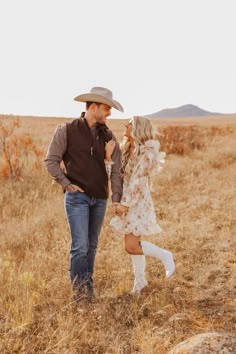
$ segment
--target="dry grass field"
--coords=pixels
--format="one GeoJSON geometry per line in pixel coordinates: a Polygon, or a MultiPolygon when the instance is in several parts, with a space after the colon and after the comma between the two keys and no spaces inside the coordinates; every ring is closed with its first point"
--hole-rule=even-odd
{"type": "MultiPolygon", "coordinates": [[[[166,281],[162,264],[155,259],[147,258],[147,277],[150,285],[139,295],[130,296],[133,280],[131,259],[124,251],[123,237],[111,231],[109,224],[112,213],[110,202],[101,234],[96,261],[95,284],[98,301],[88,306],[75,307],[73,299],[68,274],[70,236],[64,212],[62,191],[57,185],[53,184],[42,162],[55,127],[68,119],[56,118],[20,117],[20,126],[15,129],[18,135],[29,134],[42,153],[40,160],[41,165],[33,169],[28,157],[17,180],[7,177],[1,148],[0,168],[1,173],[0,219],[0,354],[24,353],[73,354],[77,353],[122,354],[140,353],[145,354],[165,354],[178,343],[198,333],[217,331],[236,333],[236,116],[203,118],[154,120],[153,124],[159,127],[162,150],[168,153],[163,171],[153,181],[153,195],[158,221],[163,230],[162,234],[152,238],[152,242],[173,251],[176,263],[176,274],[166,281]]],[[[106,122],[121,142],[125,120],[110,120],[106,122]]],[[[1,116],[0,122],[4,123],[11,118],[1,116]]],[[[24,159],[27,153],[23,151],[18,159],[24,159]]]]}

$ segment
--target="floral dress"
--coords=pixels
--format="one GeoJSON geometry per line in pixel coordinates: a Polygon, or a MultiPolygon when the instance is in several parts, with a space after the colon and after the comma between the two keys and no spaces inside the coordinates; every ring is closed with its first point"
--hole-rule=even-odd
{"type": "Polygon", "coordinates": [[[136,236],[150,236],[161,232],[162,231],[159,225],[157,224],[155,211],[150,191],[149,181],[151,177],[155,175],[160,171],[162,163],[165,163],[165,152],[159,152],[160,144],[158,140],[147,140],[140,148],[140,153],[138,161],[128,182],[124,177],[123,193],[121,201],[121,204],[128,207],[128,211],[120,216],[116,216],[111,219],[110,224],[115,230],[122,234],[127,234],[132,233],[136,236]]]}

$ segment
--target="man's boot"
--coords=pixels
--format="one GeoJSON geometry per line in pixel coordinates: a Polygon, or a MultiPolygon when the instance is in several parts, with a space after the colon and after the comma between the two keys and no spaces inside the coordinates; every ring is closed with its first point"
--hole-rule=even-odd
{"type": "Polygon", "coordinates": [[[87,285],[86,287],[87,282],[83,279],[82,279],[77,275],[74,279],[72,284],[72,288],[74,295],[74,299],[77,304],[85,302],[87,295],[87,285]]]}
{"type": "Polygon", "coordinates": [[[93,284],[93,279],[91,274],[89,273],[87,278],[86,281],[85,288],[86,286],[86,297],[87,302],[94,302],[96,300],[93,284]]]}

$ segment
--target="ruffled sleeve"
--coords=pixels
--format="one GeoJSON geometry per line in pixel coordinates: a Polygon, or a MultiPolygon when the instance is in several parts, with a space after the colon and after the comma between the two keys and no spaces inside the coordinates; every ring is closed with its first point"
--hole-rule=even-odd
{"type": "Polygon", "coordinates": [[[165,161],[166,154],[165,152],[161,152],[159,151],[160,147],[160,144],[158,140],[150,140],[145,142],[145,144],[140,147],[140,159],[135,170],[134,171],[134,177],[137,178],[144,176],[153,176],[159,173],[162,168],[165,161]]]}
{"type": "Polygon", "coordinates": [[[159,173],[162,168],[163,163],[164,165],[166,155],[165,152],[159,152],[160,145],[159,141],[155,140],[150,140],[140,147],[140,157],[138,162],[136,166],[124,191],[122,198],[121,204],[126,206],[131,207],[136,204],[137,201],[142,193],[142,183],[146,183],[146,178],[151,177],[159,173]]]}
{"type": "Polygon", "coordinates": [[[114,163],[111,159],[111,161],[104,160],[106,170],[108,178],[109,180],[111,176],[111,172],[112,166],[114,163]]]}

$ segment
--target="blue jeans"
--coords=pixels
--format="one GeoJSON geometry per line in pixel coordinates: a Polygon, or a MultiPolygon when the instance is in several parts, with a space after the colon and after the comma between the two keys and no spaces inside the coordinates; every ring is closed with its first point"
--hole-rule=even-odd
{"type": "Polygon", "coordinates": [[[89,278],[91,282],[94,269],[94,264],[99,235],[100,233],[104,218],[107,204],[107,199],[101,199],[90,197],[84,193],[78,192],[65,192],[65,209],[70,229],[71,235],[70,266],[70,277],[72,283],[77,278],[79,283],[86,282],[89,278]]]}

